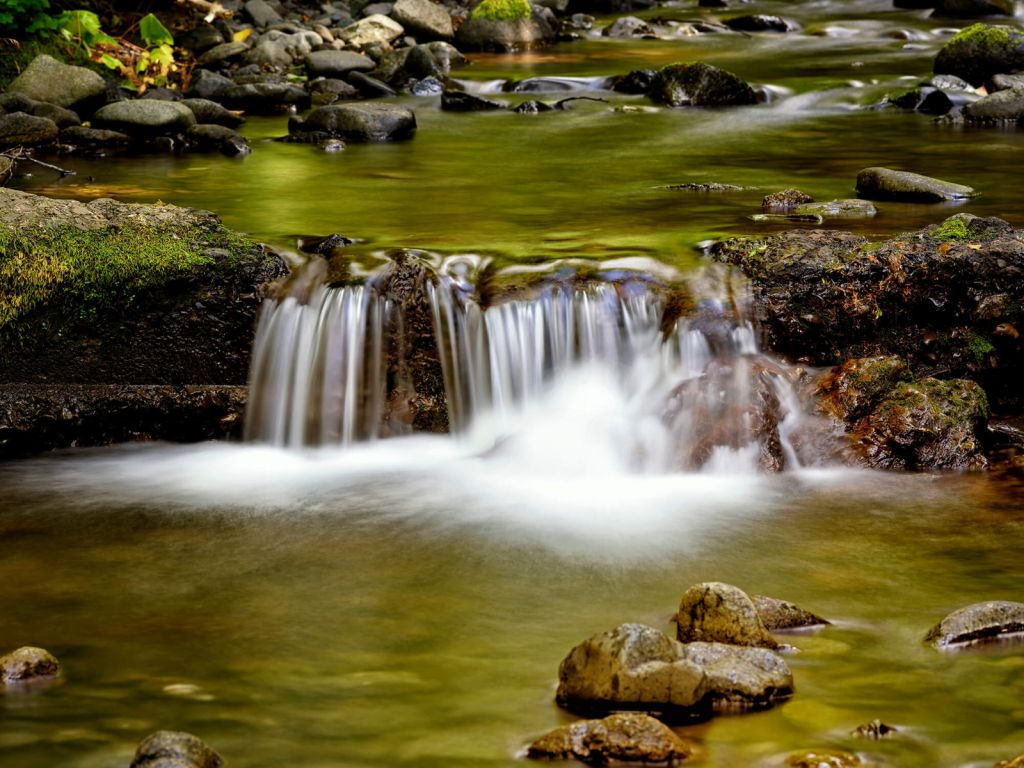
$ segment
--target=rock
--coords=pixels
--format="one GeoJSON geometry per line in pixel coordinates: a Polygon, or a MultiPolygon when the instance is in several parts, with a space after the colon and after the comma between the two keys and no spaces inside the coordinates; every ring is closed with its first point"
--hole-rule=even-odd
{"type": "Polygon", "coordinates": [[[51,120],[45,118],[32,116],[22,112],[15,112],[6,114],[0,114],[0,147],[27,146],[33,146],[51,143],[56,140],[59,134],[58,126],[51,120]]]}
{"type": "Polygon", "coordinates": [[[770,706],[776,699],[785,698],[792,694],[793,682],[790,670],[780,655],[764,648],[744,647],[714,642],[692,642],[681,645],[681,657],[705,670],[709,701],[716,712],[731,713],[770,706]]]}
{"type": "Polygon", "coordinates": [[[60,140],[61,145],[94,151],[99,149],[125,147],[130,143],[131,139],[127,134],[121,132],[81,126],[72,126],[61,131],[60,140]]]}
{"type": "Polygon", "coordinates": [[[0,155],[0,186],[5,185],[10,180],[13,175],[14,163],[9,157],[0,155]]]}
{"type": "Polygon", "coordinates": [[[76,112],[59,106],[41,102],[35,102],[28,113],[34,116],[47,119],[53,122],[61,129],[68,127],[81,125],[81,119],[76,112]]]}
{"type": "Polygon", "coordinates": [[[253,329],[263,296],[263,286],[286,272],[280,257],[227,231],[213,214],[165,205],[132,205],[99,198],[88,203],[47,198],[0,188],[0,234],[6,247],[20,250],[23,258],[0,273],[0,383],[125,384],[246,384],[253,329]]]}
{"type": "MultiPolygon", "coordinates": [[[[225,763],[220,755],[195,736],[186,732],[164,731],[157,731],[146,737],[139,745],[129,768],[219,768],[225,763]]],[[[263,0],[250,0],[249,5],[263,0]]]]}
{"type": "Polygon", "coordinates": [[[192,110],[179,102],[151,100],[135,100],[118,102],[106,105],[96,112],[92,121],[93,127],[118,131],[131,135],[145,138],[183,133],[197,122],[192,110]]]}
{"type": "Polygon", "coordinates": [[[390,16],[394,6],[394,4],[390,2],[374,2],[362,8],[361,15],[364,17],[368,17],[374,15],[379,15],[390,16]]]}
{"type": "Polygon", "coordinates": [[[460,91],[446,90],[442,93],[441,102],[441,109],[447,111],[465,112],[474,111],[490,111],[506,109],[507,105],[493,100],[484,98],[460,91]]]}
{"type": "Polygon", "coordinates": [[[246,14],[257,28],[265,28],[282,22],[284,18],[265,0],[247,0],[244,5],[244,10],[246,14]]]}
{"type": "Polygon", "coordinates": [[[54,678],[60,674],[60,665],[56,658],[47,651],[41,648],[25,646],[0,657],[0,683],[5,685],[30,683],[36,681],[54,678]]]}
{"type": "Polygon", "coordinates": [[[191,149],[206,152],[215,151],[230,157],[248,154],[252,151],[246,139],[232,129],[221,125],[205,124],[191,127],[186,134],[186,138],[191,149]]]}
{"type": "Polygon", "coordinates": [[[200,24],[200,25],[175,36],[175,45],[187,49],[197,56],[214,47],[225,42],[225,38],[219,29],[211,24],[200,24]]]}
{"type": "Polygon", "coordinates": [[[397,0],[391,12],[391,17],[420,41],[430,41],[437,40],[448,41],[454,37],[454,31],[451,16],[443,6],[429,0],[397,0]]]}
{"type": "Polygon", "coordinates": [[[456,40],[460,49],[474,51],[516,52],[545,46],[554,42],[557,36],[550,11],[543,12],[525,0],[482,0],[456,32],[456,40]]]}
{"type": "Polygon", "coordinates": [[[656,0],[569,0],[568,13],[582,13],[594,15],[623,14],[647,9],[656,5],[656,0]]]}
{"type": "Polygon", "coordinates": [[[692,748],[669,728],[658,720],[645,714],[631,713],[618,713],[599,720],[587,720],[560,727],[531,744],[527,749],[527,757],[535,759],[573,759],[590,764],[604,764],[611,761],[672,764],[687,759],[692,753],[692,748]]]}
{"type": "Polygon", "coordinates": [[[289,133],[322,133],[332,137],[354,142],[378,142],[411,139],[416,129],[415,116],[411,110],[392,104],[361,103],[345,105],[330,105],[316,109],[303,121],[295,119],[289,125],[289,133]]]}
{"type": "Polygon", "coordinates": [[[247,42],[235,41],[219,44],[205,52],[197,58],[197,65],[200,67],[207,67],[224,63],[234,59],[238,59],[249,50],[250,46],[247,42]]]}
{"type": "Polygon", "coordinates": [[[856,754],[837,750],[808,750],[791,754],[786,757],[785,764],[788,768],[854,768],[865,764],[856,754]]]}
{"type": "Polygon", "coordinates": [[[234,128],[245,122],[243,117],[225,108],[216,102],[204,99],[191,98],[183,99],[180,103],[190,109],[199,124],[212,124],[234,128]]]}
{"type": "Polygon", "coordinates": [[[1024,768],[1024,753],[1014,758],[1003,761],[1001,761],[994,766],[994,768],[1024,768]]]}
{"type": "Polygon", "coordinates": [[[741,191],[745,189],[744,187],[727,183],[713,182],[687,182],[685,183],[666,185],[660,188],[672,190],[689,191],[703,193],[711,193],[722,192],[741,191]]]}
{"type": "Polygon", "coordinates": [[[754,32],[763,32],[786,33],[800,30],[800,26],[794,22],[778,16],[756,14],[752,15],[745,15],[724,20],[724,24],[730,29],[735,31],[754,32]]]}
{"type": "Polygon", "coordinates": [[[283,70],[309,55],[316,46],[322,45],[322,39],[314,33],[307,30],[295,32],[290,34],[278,29],[272,29],[261,35],[255,44],[244,56],[244,61],[250,65],[256,65],[262,70],[283,70]]]}
{"type": "Polygon", "coordinates": [[[937,17],[962,18],[975,18],[983,16],[999,15],[1014,16],[1014,5],[1013,0],[937,0],[932,16],[937,17]]]}
{"type": "Polygon", "coordinates": [[[1016,29],[990,26],[978,23],[965,28],[946,43],[936,57],[933,70],[936,74],[951,74],[962,78],[974,86],[979,86],[995,75],[1003,73],[1012,73],[1024,70],[1024,33],[1016,29]]]}
{"type": "Polygon", "coordinates": [[[307,85],[313,107],[324,106],[335,103],[340,100],[346,100],[357,99],[361,97],[360,91],[354,86],[343,80],[330,78],[314,80],[307,85]]]}
{"type": "Polygon", "coordinates": [[[1024,88],[1024,74],[1015,75],[1009,74],[997,74],[992,77],[986,85],[988,92],[992,93],[1013,88],[1024,88]]]}
{"type": "Polygon", "coordinates": [[[633,16],[625,16],[617,19],[609,26],[604,28],[602,35],[606,37],[618,38],[641,37],[654,37],[656,33],[653,27],[643,20],[633,16]]]}
{"type": "Polygon", "coordinates": [[[789,188],[784,190],[770,194],[764,197],[762,201],[762,209],[766,211],[783,212],[792,210],[801,204],[813,203],[814,199],[811,195],[794,188],[789,188]]]}
{"type": "Polygon", "coordinates": [[[759,617],[767,629],[772,632],[799,629],[810,627],[828,625],[830,622],[789,602],[763,596],[751,596],[759,617]]]}
{"type": "Polygon", "coordinates": [[[306,69],[310,78],[318,77],[344,79],[351,71],[371,72],[377,64],[370,58],[351,51],[320,50],[310,53],[305,60],[306,69]]]}
{"type": "Polygon", "coordinates": [[[428,77],[414,83],[410,89],[410,93],[415,96],[425,97],[441,95],[445,90],[444,84],[435,77],[428,77]]]}
{"type": "Polygon", "coordinates": [[[295,108],[302,108],[309,104],[309,95],[300,87],[288,83],[258,82],[234,86],[223,94],[219,99],[227,108],[241,110],[253,114],[280,114],[295,108]]]}
{"type": "Polygon", "coordinates": [[[233,80],[205,69],[198,69],[193,72],[190,84],[184,95],[188,98],[204,99],[219,102],[224,95],[237,85],[233,80]]]}
{"type": "Polygon", "coordinates": [[[965,105],[960,112],[966,122],[974,124],[995,124],[1012,122],[1016,123],[1024,118],[1024,85],[992,93],[974,102],[965,105]]]}
{"type": "Polygon", "coordinates": [[[906,361],[896,355],[870,358],[853,358],[834,368],[823,377],[816,390],[819,406],[826,412],[844,422],[852,423],[873,411],[898,384],[912,380],[913,376],[906,361]]]}
{"type": "Polygon", "coordinates": [[[877,215],[877,210],[873,204],[866,200],[858,199],[846,199],[823,202],[814,202],[798,204],[792,211],[798,215],[810,215],[819,216],[823,219],[859,219],[872,218],[877,215]]]}
{"type": "Polygon", "coordinates": [[[106,101],[107,86],[102,77],[95,72],[84,67],[70,66],[44,54],[36,57],[22,73],[10,83],[7,90],[12,93],[20,93],[34,100],[48,103],[63,107],[80,109],[88,111],[106,101]]]}
{"type": "Polygon", "coordinates": [[[882,106],[888,104],[900,109],[919,112],[924,114],[943,115],[947,113],[954,107],[954,103],[947,94],[937,88],[924,86],[911,89],[898,94],[888,95],[882,106]]]}
{"type": "Polygon", "coordinates": [[[450,73],[451,69],[465,65],[467,61],[463,55],[450,44],[438,41],[432,43],[422,44],[385,53],[374,72],[374,76],[397,87],[404,87],[411,81],[432,77],[442,79],[450,73]]]}
{"type": "Polygon", "coordinates": [[[1003,639],[1012,634],[1024,633],[1024,603],[1005,601],[990,601],[973,604],[952,612],[944,618],[927,633],[925,642],[937,648],[946,648],[971,645],[1003,639]]]}
{"type": "Polygon", "coordinates": [[[684,106],[732,106],[756,103],[756,95],[749,85],[731,73],[713,66],[699,62],[668,65],[657,72],[647,94],[653,102],[673,107],[684,106]]]}
{"type": "Polygon", "coordinates": [[[144,92],[138,98],[143,99],[147,99],[167,101],[179,101],[183,100],[183,95],[180,91],[166,87],[156,86],[151,86],[146,88],[144,92]]]}
{"type": "Polygon", "coordinates": [[[555,107],[549,104],[535,100],[528,100],[518,105],[513,111],[515,114],[536,114],[553,111],[555,107]]]}
{"type": "Polygon", "coordinates": [[[876,719],[859,726],[850,734],[856,737],[874,741],[879,741],[891,736],[899,730],[895,727],[885,724],[880,720],[876,719]]]}
{"type": "Polygon", "coordinates": [[[405,32],[404,28],[399,23],[384,15],[376,14],[360,20],[349,26],[342,29],[335,36],[351,48],[362,49],[377,45],[387,45],[401,37],[405,32]]]}
{"type": "Polygon", "coordinates": [[[734,586],[717,582],[709,582],[692,586],[683,595],[675,619],[677,626],[677,639],[682,642],[712,642],[755,647],[775,648],[779,645],[770,635],[760,618],[753,602],[746,593],[734,586]]]}
{"type": "Polygon", "coordinates": [[[911,202],[937,202],[965,200],[975,195],[975,191],[970,187],[914,173],[879,167],[871,167],[860,171],[857,176],[856,189],[859,196],[871,200],[895,200],[911,202]]]}
{"type": "Polygon", "coordinates": [[[361,95],[366,98],[382,98],[397,96],[397,92],[385,83],[362,72],[354,71],[348,77],[349,82],[358,89],[361,95]]]}
{"type": "Polygon", "coordinates": [[[989,410],[985,392],[973,381],[961,379],[942,381],[932,378],[925,378],[917,382],[902,383],[896,386],[873,411],[852,425],[850,432],[856,449],[866,464],[874,468],[906,470],[937,469],[982,469],[987,463],[982,452],[989,410]]]}

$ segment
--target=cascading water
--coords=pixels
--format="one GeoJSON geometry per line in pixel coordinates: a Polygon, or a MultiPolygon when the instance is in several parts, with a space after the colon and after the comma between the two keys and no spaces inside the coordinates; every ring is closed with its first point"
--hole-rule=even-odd
{"type": "MultiPolygon", "coordinates": [[[[754,330],[745,313],[743,295],[732,284],[731,272],[710,272],[685,290],[688,311],[667,318],[672,292],[645,275],[616,273],[599,280],[547,279],[519,295],[484,307],[468,281],[445,274],[422,281],[434,333],[433,355],[443,375],[449,430],[480,455],[514,455],[545,470],[573,469],[659,473],[684,470],[739,471],[794,469],[802,464],[796,438],[802,431],[801,406],[792,386],[793,371],[758,351],[754,330]]],[[[361,287],[317,288],[305,304],[291,297],[268,305],[262,317],[254,354],[248,437],[288,446],[346,444],[396,432],[384,425],[402,387],[394,373],[404,368],[388,358],[404,347],[391,337],[403,332],[402,306],[382,294],[379,276],[361,287]]],[[[415,392],[417,381],[404,388],[415,392]]]]}

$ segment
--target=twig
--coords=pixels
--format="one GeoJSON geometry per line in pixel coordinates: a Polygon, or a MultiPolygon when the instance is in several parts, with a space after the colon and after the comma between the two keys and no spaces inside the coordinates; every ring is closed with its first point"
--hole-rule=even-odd
{"type": "Polygon", "coordinates": [[[15,162],[21,160],[25,160],[55,171],[59,173],[61,177],[72,176],[76,176],[76,171],[63,168],[37,159],[28,154],[21,146],[14,149],[0,154],[15,162]]]}

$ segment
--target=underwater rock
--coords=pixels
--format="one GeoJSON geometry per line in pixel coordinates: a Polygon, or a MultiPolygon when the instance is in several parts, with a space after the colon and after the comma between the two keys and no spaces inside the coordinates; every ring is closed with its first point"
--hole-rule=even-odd
{"type": "Polygon", "coordinates": [[[899,93],[887,95],[885,99],[880,106],[890,105],[900,109],[938,116],[946,114],[954,107],[954,103],[946,93],[938,88],[926,86],[919,86],[899,93]]]}
{"type": "Polygon", "coordinates": [[[1008,635],[1024,633],[1024,603],[1007,601],[988,601],[974,604],[958,609],[945,617],[926,634],[925,642],[937,648],[952,648],[1005,639],[1008,635]]]}
{"type": "Polygon", "coordinates": [[[859,171],[856,182],[856,189],[859,196],[872,200],[898,200],[912,202],[937,202],[965,200],[975,195],[975,191],[970,187],[910,172],[878,167],[872,167],[859,171]]]}
{"type": "Polygon", "coordinates": [[[197,737],[189,733],[172,731],[157,731],[146,737],[137,748],[130,768],[219,768],[225,764],[221,756],[197,737]]]}
{"type": "Polygon", "coordinates": [[[584,720],[558,728],[534,742],[527,749],[527,757],[537,759],[575,759],[585,763],[630,762],[641,762],[645,764],[670,764],[684,760],[692,754],[692,747],[660,721],[648,715],[639,713],[617,713],[599,720],[584,720]]]}
{"type": "Polygon", "coordinates": [[[806,610],[786,601],[764,596],[755,595],[750,597],[766,629],[771,632],[792,630],[820,626],[829,625],[830,622],[806,610]]]}
{"type": "Polygon", "coordinates": [[[730,72],[702,62],[691,62],[669,65],[657,71],[651,83],[647,96],[654,102],[672,107],[687,106],[732,106],[753,104],[757,101],[755,92],[749,85],[730,72]]]}
{"type": "Polygon", "coordinates": [[[819,216],[823,219],[859,219],[872,218],[877,215],[877,210],[873,204],[866,200],[858,199],[845,199],[820,202],[810,202],[797,205],[793,210],[793,214],[806,216],[811,215],[819,216]]]}
{"type": "Polygon", "coordinates": [[[220,125],[197,125],[191,127],[185,136],[190,149],[205,152],[219,152],[225,156],[232,157],[248,154],[252,149],[242,135],[230,128],[220,125]]]}
{"type": "Polygon", "coordinates": [[[732,585],[716,582],[708,582],[692,586],[683,594],[675,619],[677,626],[677,639],[681,642],[713,642],[744,646],[777,648],[778,644],[770,635],[759,615],[754,603],[746,593],[732,585]]]}
{"type": "Polygon", "coordinates": [[[54,656],[44,649],[35,647],[26,646],[17,649],[0,657],[0,684],[18,684],[54,678],[60,674],[60,664],[54,656]]]}
{"type": "Polygon", "coordinates": [[[236,128],[244,122],[244,118],[240,115],[227,109],[215,101],[198,98],[185,98],[180,103],[192,111],[198,124],[210,124],[223,126],[229,128],[236,128]]]}
{"type": "Polygon", "coordinates": [[[987,25],[979,23],[970,26],[962,30],[948,41],[937,54],[933,69],[936,74],[951,74],[962,78],[974,86],[979,86],[995,75],[1003,73],[1012,73],[1024,70],[1024,32],[1013,28],[987,25]]]}
{"type": "Polygon", "coordinates": [[[618,18],[610,25],[602,30],[602,36],[614,38],[654,37],[656,33],[653,27],[645,21],[636,17],[630,16],[618,18]]]}

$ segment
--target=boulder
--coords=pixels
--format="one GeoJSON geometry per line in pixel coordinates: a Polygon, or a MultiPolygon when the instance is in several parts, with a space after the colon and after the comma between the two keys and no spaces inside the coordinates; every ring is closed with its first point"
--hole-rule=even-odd
{"type": "Polygon", "coordinates": [[[31,146],[52,143],[59,136],[59,128],[53,121],[42,117],[37,117],[21,112],[15,112],[6,114],[0,114],[0,147],[31,146]]]}
{"type": "Polygon", "coordinates": [[[447,111],[465,112],[476,111],[490,111],[507,109],[507,104],[460,91],[447,89],[442,93],[441,102],[441,109],[447,111]]]}
{"type": "Polygon", "coordinates": [[[146,737],[136,749],[130,768],[219,768],[225,763],[220,755],[197,737],[186,732],[164,731],[157,731],[146,737]]]}
{"type": "Polygon", "coordinates": [[[751,596],[758,614],[766,628],[772,632],[793,630],[828,625],[830,622],[798,606],[786,601],[764,596],[751,596]]]}
{"type": "Polygon", "coordinates": [[[677,639],[682,642],[708,642],[757,647],[775,648],[779,645],[769,634],[761,619],[753,602],[746,593],[734,586],[717,582],[711,582],[693,585],[683,595],[675,619],[677,626],[677,639]]]}
{"type": "Polygon", "coordinates": [[[68,108],[76,108],[88,111],[106,101],[107,86],[102,77],[91,69],[65,64],[45,54],[36,57],[22,73],[9,84],[8,92],[24,94],[32,99],[68,108]]]}
{"type": "Polygon", "coordinates": [[[219,152],[229,157],[233,157],[250,153],[251,148],[245,138],[232,129],[221,125],[205,124],[191,127],[185,136],[190,149],[206,152],[219,152]]]}
{"type": "Polygon", "coordinates": [[[188,107],[179,102],[152,100],[119,101],[105,106],[93,115],[92,125],[96,128],[112,130],[143,138],[184,133],[197,122],[195,116],[188,107]]]}
{"type": "Polygon", "coordinates": [[[910,172],[878,167],[871,167],[859,171],[856,182],[856,190],[859,196],[871,200],[894,200],[912,202],[941,202],[965,200],[977,194],[971,187],[910,172]]]}
{"type": "Polygon", "coordinates": [[[307,87],[313,107],[325,106],[341,100],[359,99],[362,93],[354,86],[343,80],[332,78],[324,78],[311,81],[307,87]]]}
{"type": "Polygon", "coordinates": [[[405,31],[402,25],[387,16],[379,14],[373,14],[339,30],[335,36],[349,47],[356,49],[363,49],[373,46],[386,46],[404,35],[405,31]]]}
{"type": "Polygon", "coordinates": [[[572,759],[591,764],[604,764],[610,762],[631,762],[671,764],[685,760],[693,753],[692,747],[657,719],[641,713],[617,713],[599,720],[580,721],[558,728],[534,742],[527,749],[527,757],[535,759],[560,760],[572,759]]]}
{"type": "Polygon", "coordinates": [[[1014,16],[1015,9],[1013,0],[937,0],[932,16],[936,17],[959,18],[976,18],[984,16],[1000,15],[1005,16],[1014,16]]]}
{"type": "Polygon", "coordinates": [[[724,24],[730,29],[735,31],[752,32],[762,32],[785,33],[799,30],[800,26],[793,21],[777,16],[758,14],[752,14],[724,19],[724,24]]]}
{"type": "Polygon", "coordinates": [[[29,683],[54,678],[60,674],[60,665],[56,658],[43,648],[25,646],[17,649],[0,657],[0,684],[7,685],[29,683]]]}
{"type": "Polygon", "coordinates": [[[978,23],[967,27],[950,39],[937,54],[933,69],[936,74],[951,74],[962,78],[974,86],[979,86],[995,75],[1024,71],[1024,32],[1012,28],[992,26],[978,23]]]}
{"type": "Polygon", "coordinates": [[[456,32],[456,41],[460,49],[474,51],[516,52],[545,46],[555,42],[557,35],[551,12],[538,6],[533,6],[526,0],[483,0],[456,32]]]}
{"type": "Polygon", "coordinates": [[[393,97],[398,94],[395,90],[383,82],[362,72],[354,71],[349,75],[348,80],[351,84],[357,88],[362,96],[367,99],[393,97]]]}
{"type": "Polygon", "coordinates": [[[188,98],[179,102],[191,110],[198,124],[211,124],[234,128],[244,123],[244,118],[240,115],[227,109],[216,102],[205,99],[195,98],[188,98]]]}
{"type": "Polygon", "coordinates": [[[996,74],[986,84],[986,88],[989,93],[1015,88],[1024,88],[1024,74],[1015,75],[1007,74],[996,74]]]}
{"type": "Polygon", "coordinates": [[[343,79],[352,71],[369,72],[376,68],[376,63],[369,57],[350,51],[320,50],[313,52],[306,56],[305,63],[307,73],[311,79],[318,77],[343,79]]]}
{"type": "Polygon", "coordinates": [[[391,17],[420,41],[451,40],[454,35],[452,20],[450,15],[443,5],[436,3],[431,0],[397,0],[391,12],[391,17]]]}
{"type": "Polygon", "coordinates": [[[211,24],[201,24],[194,28],[175,35],[175,44],[190,51],[195,55],[200,55],[211,48],[225,42],[224,36],[218,28],[211,24]]]}
{"type": "Polygon", "coordinates": [[[955,611],[945,617],[926,634],[925,642],[937,648],[952,648],[999,640],[1011,635],[1024,633],[1024,603],[1007,601],[989,601],[970,605],[955,611]]]}
{"type": "Polygon", "coordinates": [[[816,392],[819,406],[827,413],[844,422],[853,423],[874,410],[898,384],[911,381],[914,376],[905,360],[897,356],[883,356],[868,358],[855,358],[847,361],[828,372],[819,383],[816,392]]]}
{"type": "Polygon", "coordinates": [[[416,129],[415,115],[411,110],[394,104],[374,103],[357,103],[321,107],[311,112],[305,120],[293,119],[289,124],[290,134],[316,133],[353,142],[378,142],[411,139],[416,129]]]}
{"type": "Polygon", "coordinates": [[[964,106],[961,111],[962,119],[968,123],[977,124],[987,124],[1016,123],[1024,119],[1024,85],[1008,89],[997,91],[964,106]]]}
{"type": "Polygon", "coordinates": [[[690,642],[681,645],[680,657],[700,667],[705,672],[709,701],[714,711],[722,713],[731,713],[770,706],[777,700],[788,697],[793,691],[792,675],[786,663],[780,655],[764,648],[744,647],[714,642],[690,642]]]}
{"type": "Polygon", "coordinates": [[[701,62],[692,62],[668,65],[657,72],[647,94],[652,101],[672,107],[685,106],[736,106],[756,103],[756,94],[748,84],[729,72],[701,62]]]}

